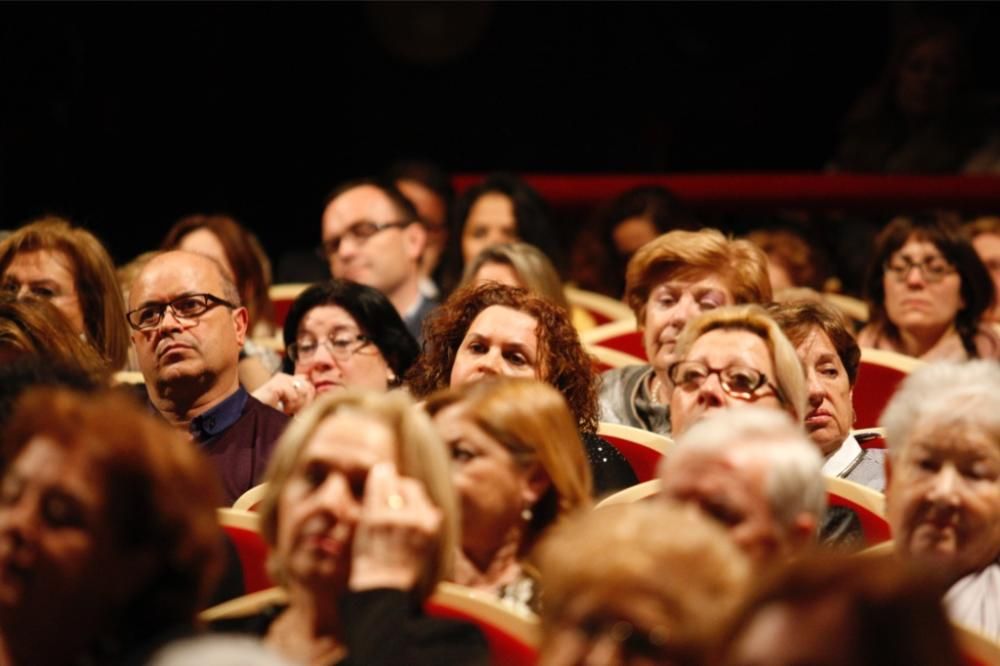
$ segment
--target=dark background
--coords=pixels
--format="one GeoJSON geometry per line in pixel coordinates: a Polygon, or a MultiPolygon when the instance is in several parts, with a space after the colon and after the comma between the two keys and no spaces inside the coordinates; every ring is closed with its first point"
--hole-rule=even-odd
{"type": "Polygon", "coordinates": [[[257,232],[274,260],[285,249],[316,244],[323,196],[340,179],[377,172],[400,156],[430,158],[452,172],[504,169],[539,172],[821,170],[834,150],[840,120],[857,95],[879,78],[895,25],[915,12],[956,18],[968,29],[980,87],[1000,90],[996,43],[1000,30],[997,4],[875,3],[552,4],[548,3],[340,4],[301,3],[83,4],[9,4],[0,6],[0,141],[0,228],[11,228],[45,211],[66,215],[98,232],[119,262],[155,245],[176,217],[196,211],[228,211],[257,232]]]}

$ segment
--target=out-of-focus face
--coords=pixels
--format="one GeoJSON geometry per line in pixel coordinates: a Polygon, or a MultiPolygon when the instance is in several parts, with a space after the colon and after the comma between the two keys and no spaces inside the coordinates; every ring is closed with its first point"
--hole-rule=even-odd
{"type": "Polygon", "coordinates": [[[913,425],[911,440],[898,449],[891,461],[887,494],[887,512],[897,549],[904,556],[926,562],[952,580],[981,569],[996,560],[1000,553],[1000,442],[974,425],[947,424],[935,427],[933,423],[921,422],[913,425]]]}
{"type": "Polygon", "coordinates": [[[658,237],[659,233],[651,220],[646,217],[631,217],[620,222],[612,229],[612,239],[619,255],[627,260],[642,246],[658,237]]]}
{"type": "Polygon", "coordinates": [[[680,434],[707,414],[716,410],[747,404],[783,409],[773,386],[775,379],[774,366],[767,346],[763,339],[750,331],[735,329],[715,329],[704,334],[695,341],[684,361],[699,361],[711,369],[746,368],[762,373],[768,381],[747,398],[736,396],[725,390],[719,372],[711,373],[699,387],[677,384],[671,394],[670,405],[671,429],[676,434],[680,434]]]}
{"type": "Polygon", "coordinates": [[[475,381],[484,377],[498,375],[541,379],[543,368],[539,354],[537,333],[538,321],[531,315],[505,306],[495,305],[486,308],[473,320],[456,354],[450,377],[450,386],[454,387],[475,381]]]}
{"type": "Polygon", "coordinates": [[[324,212],[322,229],[324,245],[339,238],[337,250],[327,254],[332,275],[373,287],[390,297],[417,278],[419,259],[426,243],[426,232],[420,224],[405,224],[413,221],[402,219],[388,196],[374,186],[363,185],[348,190],[329,203],[324,212]],[[378,225],[388,225],[365,238],[360,237],[359,230],[372,223],[378,225]]]}
{"type": "Polygon", "coordinates": [[[492,281],[497,283],[515,287],[524,287],[518,275],[512,266],[506,263],[490,262],[486,262],[477,271],[473,280],[473,284],[477,285],[492,281]]]}
{"type": "Polygon", "coordinates": [[[810,437],[820,448],[824,455],[829,455],[837,449],[850,432],[853,420],[852,390],[846,370],[829,336],[820,328],[814,326],[796,350],[807,376],[809,410],[806,415],[804,425],[810,437]]]}
{"type": "Polygon", "coordinates": [[[933,37],[915,45],[905,57],[898,74],[896,92],[896,100],[904,115],[912,119],[921,119],[939,115],[948,109],[954,98],[958,80],[958,64],[953,41],[944,37],[933,37]]]}
{"type": "Polygon", "coordinates": [[[76,287],[75,266],[72,260],[64,253],[58,250],[38,250],[17,253],[11,260],[2,277],[2,291],[13,294],[19,299],[27,297],[42,298],[48,300],[62,312],[75,332],[79,334],[85,333],[85,324],[78,293],[76,287]]]}
{"type": "Polygon", "coordinates": [[[495,547],[512,528],[522,523],[521,511],[534,505],[538,498],[529,481],[529,467],[519,464],[509,449],[481,429],[468,414],[465,406],[460,403],[446,408],[434,416],[434,423],[451,453],[453,482],[461,503],[463,550],[476,561],[478,552],[492,553],[495,547]]]}
{"type": "Polygon", "coordinates": [[[991,310],[987,315],[991,321],[1000,321],[1000,235],[991,233],[984,233],[976,236],[972,242],[977,253],[989,271],[993,282],[996,302],[991,310]]]}
{"type": "Polygon", "coordinates": [[[178,244],[177,249],[209,256],[219,262],[226,270],[230,276],[234,275],[233,268],[229,261],[224,248],[217,236],[210,230],[206,228],[198,228],[183,236],[178,244]]]}
{"type": "Polygon", "coordinates": [[[668,279],[652,289],[647,300],[642,333],[647,357],[656,369],[664,372],[676,358],[673,353],[676,341],[686,322],[702,313],[735,302],[727,285],[718,276],[702,274],[686,278],[668,279]]]}
{"type": "Polygon", "coordinates": [[[447,207],[443,199],[434,192],[417,181],[409,180],[398,180],[395,184],[416,209],[427,230],[427,241],[421,261],[421,265],[425,274],[430,274],[437,265],[447,241],[448,236],[447,215],[447,207]]]}
{"type": "Polygon", "coordinates": [[[344,408],[324,420],[305,445],[279,497],[275,556],[291,582],[316,589],[327,589],[331,595],[344,589],[349,575],[353,534],[359,517],[368,473],[376,463],[396,461],[397,441],[392,431],[381,421],[359,412],[344,408]]]}
{"type": "Polygon", "coordinates": [[[0,621],[9,629],[23,623],[27,628],[59,618],[99,617],[108,606],[121,602],[129,582],[136,580],[133,560],[118,547],[105,515],[103,490],[99,476],[83,453],[65,449],[46,437],[40,436],[32,440],[11,464],[0,487],[0,621]]]}
{"type": "Polygon", "coordinates": [[[858,629],[853,622],[845,603],[836,599],[823,599],[807,603],[797,604],[773,603],[762,608],[742,631],[735,641],[725,662],[726,666],[800,666],[806,664],[813,666],[852,666],[858,663],[857,644],[854,638],[858,629]]]}
{"type": "Polygon", "coordinates": [[[375,344],[366,340],[354,318],[344,309],[335,305],[323,305],[312,308],[305,314],[299,324],[296,340],[298,355],[295,364],[295,373],[305,375],[314,386],[317,394],[348,388],[363,388],[385,391],[388,387],[393,373],[375,344]]]}
{"type": "Polygon", "coordinates": [[[463,228],[461,241],[463,261],[466,265],[478,255],[480,251],[491,245],[516,241],[520,238],[512,202],[506,195],[496,192],[489,192],[479,197],[471,207],[463,228]]]}
{"type": "Polygon", "coordinates": [[[915,335],[940,335],[952,325],[957,314],[965,305],[961,292],[961,278],[933,243],[911,238],[896,252],[891,255],[887,265],[899,269],[898,273],[888,268],[884,270],[883,283],[885,295],[885,309],[889,320],[904,334],[911,333],[915,335]]]}
{"type": "Polygon", "coordinates": [[[786,289],[792,288],[797,286],[792,279],[785,266],[770,255],[768,255],[767,264],[769,279],[773,293],[786,289]]]}
{"type": "MultiPolygon", "coordinates": [[[[245,308],[232,309],[216,304],[197,317],[179,318],[168,306],[158,325],[149,329],[133,330],[131,335],[142,371],[148,385],[198,379],[207,380],[210,385],[226,385],[236,376],[239,353],[246,334],[247,316],[245,308]]],[[[130,310],[157,303],[169,303],[183,296],[205,293],[224,299],[223,281],[217,266],[202,256],[184,252],[170,252],[156,257],[147,264],[135,281],[130,292],[130,310]]]]}
{"type": "Polygon", "coordinates": [[[766,460],[755,456],[744,448],[735,448],[730,451],[714,455],[678,450],[665,464],[661,474],[664,497],[693,506],[727,529],[734,542],[760,567],[775,562],[790,547],[784,530],[771,510],[767,495],[767,479],[766,460]]]}
{"type": "Polygon", "coordinates": [[[668,666],[690,662],[679,655],[671,642],[677,640],[674,635],[677,621],[657,596],[642,588],[629,589],[626,593],[603,588],[583,590],[572,599],[544,636],[539,661],[540,666],[573,666],[594,664],[628,666],[668,666]]]}

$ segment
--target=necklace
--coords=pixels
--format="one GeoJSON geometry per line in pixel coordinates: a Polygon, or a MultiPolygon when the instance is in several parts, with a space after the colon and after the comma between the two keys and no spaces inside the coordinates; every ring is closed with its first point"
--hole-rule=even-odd
{"type": "Polygon", "coordinates": [[[661,406],[664,404],[660,398],[660,390],[662,387],[662,383],[654,371],[650,388],[650,396],[651,402],[661,406]]]}

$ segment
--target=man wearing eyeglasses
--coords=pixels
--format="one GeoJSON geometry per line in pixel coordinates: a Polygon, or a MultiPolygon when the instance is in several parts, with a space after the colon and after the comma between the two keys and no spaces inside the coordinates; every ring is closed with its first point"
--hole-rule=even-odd
{"type": "Polygon", "coordinates": [[[437,303],[420,293],[420,260],[427,242],[427,233],[413,206],[391,182],[374,179],[361,179],[342,184],[328,197],[322,220],[322,254],[328,260],[332,276],[354,281],[377,289],[387,296],[402,317],[409,331],[420,342],[422,321],[437,303]]]}
{"type": "Polygon", "coordinates": [[[251,397],[238,383],[238,362],[248,323],[248,311],[240,305],[238,292],[222,266],[209,257],[189,252],[176,251],[158,254],[143,268],[131,286],[127,317],[151,408],[173,426],[187,431],[212,461],[219,473],[228,504],[260,481],[273,448],[289,417],[251,397]]]}

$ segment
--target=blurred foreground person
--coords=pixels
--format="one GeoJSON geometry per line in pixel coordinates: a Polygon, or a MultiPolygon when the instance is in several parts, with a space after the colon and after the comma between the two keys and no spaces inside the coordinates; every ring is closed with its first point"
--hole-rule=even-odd
{"type": "Polygon", "coordinates": [[[994,300],[993,307],[985,314],[985,319],[995,323],[1000,322],[1000,216],[982,216],[971,221],[964,226],[964,231],[970,239],[977,254],[989,272],[992,280],[994,291],[994,300]]]}
{"type": "Polygon", "coordinates": [[[377,394],[350,391],[325,396],[299,415],[280,441],[267,475],[268,489],[261,505],[261,530],[271,549],[270,568],[274,578],[288,590],[288,602],[237,623],[228,620],[224,629],[240,629],[261,635],[271,648],[298,663],[386,665],[486,664],[486,646],[476,629],[460,622],[426,617],[420,608],[439,580],[450,574],[458,537],[458,518],[445,449],[427,416],[403,393],[377,394]]]}
{"type": "Polygon", "coordinates": [[[524,558],[545,530],[572,511],[590,506],[591,486],[590,470],[574,419],[559,391],[542,382],[529,379],[497,378],[479,381],[472,385],[433,394],[425,404],[452,456],[452,478],[461,502],[462,540],[454,578],[458,583],[492,592],[508,604],[526,610],[538,610],[537,574],[524,558]]]}
{"type": "Polygon", "coordinates": [[[886,505],[898,556],[924,564],[940,577],[941,590],[947,590],[944,601],[952,620],[1000,640],[1000,433],[1000,366],[990,360],[959,364],[944,363],[924,366],[906,378],[880,418],[890,448],[886,505]]]}
{"type": "Polygon", "coordinates": [[[542,666],[566,666],[584,664],[647,666],[698,666],[706,664],[711,645],[743,598],[750,574],[749,565],[720,528],[695,513],[667,503],[638,503],[613,506],[579,514],[555,527],[542,542],[537,557],[546,590],[542,615],[543,640],[539,662],[542,666]]]}
{"type": "Polygon", "coordinates": [[[806,558],[790,565],[762,586],[741,612],[722,648],[723,656],[717,663],[726,666],[957,666],[963,664],[939,599],[922,577],[886,558],[855,558],[826,556],[806,558]]]}
{"type": "Polygon", "coordinates": [[[88,398],[63,390],[39,389],[24,396],[8,427],[3,454],[10,462],[0,487],[0,663],[16,665],[101,664],[141,664],[157,646],[192,629],[196,612],[207,600],[220,571],[223,541],[214,516],[220,493],[210,465],[187,440],[135,406],[126,395],[100,395],[88,398]]]}

